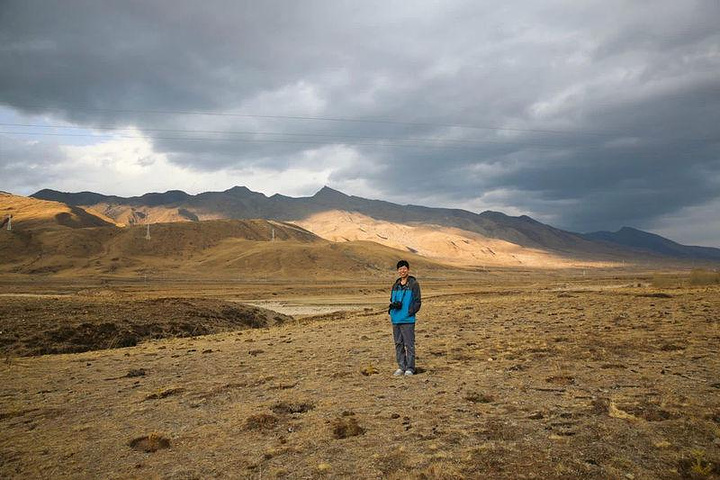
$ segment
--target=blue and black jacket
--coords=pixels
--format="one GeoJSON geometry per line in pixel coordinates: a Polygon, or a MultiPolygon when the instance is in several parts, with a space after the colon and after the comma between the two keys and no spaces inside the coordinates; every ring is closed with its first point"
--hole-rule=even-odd
{"type": "Polygon", "coordinates": [[[406,284],[402,285],[399,277],[392,288],[390,302],[402,302],[402,308],[398,309],[389,309],[389,313],[393,324],[416,323],[415,314],[421,309],[421,296],[420,287],[415,277],[408,276],[406,284]]]}

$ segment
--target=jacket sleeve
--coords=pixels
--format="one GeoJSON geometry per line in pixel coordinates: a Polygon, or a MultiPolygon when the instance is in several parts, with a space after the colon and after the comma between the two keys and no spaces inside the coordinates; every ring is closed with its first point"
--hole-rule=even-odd
{"type": "Polygon", "coordinates": [[[418,282],[414,282],[411,290],[412,292],[412,302],[408,310],[408,316],[412,316],[416,314],[420,310],[421,306],[421,294],[420,287],[418,282]]]}

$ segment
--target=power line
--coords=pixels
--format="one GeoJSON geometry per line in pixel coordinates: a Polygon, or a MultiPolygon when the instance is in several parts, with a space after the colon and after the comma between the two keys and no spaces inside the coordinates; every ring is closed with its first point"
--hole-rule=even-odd
{"type": "MultiPolygon", "coordinates": [[[[573,146],[566,144],[544,144],[532,142],[513,142],[503,141],[451,139],[440,137],[408,138],[408,139],[380,137],[376,136],[344,135],[310,133],[282,132],[244,131],[220,130],[203,130],[143,128],[139,127],[138,129],[144,132],[177,133],[186,133],[193,134],[197,133],[210,134],[249,135],[304,137],[331,138],[340,139],[385,140],[393,141],[454,143],[472,145],[482,145],[486,144],[532,146],[559,148],[573,146]]],[[[11,127],[47,128],[88,130],[129,131],[134,131],[134,129],[111,126],[96,126],[88,127],[61,125],[14,123],[0,123],[0,126],[11,127]]]]}
{"type": "MultiPolygon", "coordinates": [[[[339,144],[357,146],[362,146],[412,148],[460,149],[470,149],[473,147],[454,146],[424,145],[378,143],[340,142],[289,140],[260,140],[256,139],[222,138],[182,137],[152,137],[153,139],[158,140],[198,141],[203,142],[229,142],[252,143],[285,144],[335,145],[339,144]]],[[[147,137],[139,135],[83,134],[41,132],[22,132],[0,131],[0,134],[36,136],[82,137],[89,138],[105,138],[146,139],[147,137]]]]}
{"type": "MultiPolygon", "coordinates": [[[[422,144],[423,145],[383,143],[337,142],[310,140],[270,140],[231,138],[173,137],[155,136],[150,139],[157,140],[180,141],[211,142],[233,142],[242,143],[277,144],[334,145],[363,146],[378,147],[404,148],[450,150],[473,150],[478,146],[444,145],[422,144]]],[[[109,134],[78,134],[68,133],[34,132],[0,131],[0,134],[32,136],[45,136],[79,138],[114,139],[120,138],[125,139],[148,139],[143,135],[109,134]]],[[[501,146],[519,146],[526,150],[543,149],[568,149],[599,150],[602,145],[536,145],[520,143],[500,142],[486,142],[501,146]]]]}
{"type": "MultiPolygon", "coordinates": [[[[554,144],[531,142],[518,142],[483,140],[471,140],[449,139],[438,137],[412,138],[407,139],[353,135],[342,135],[307,133],[287,132],[238,131],[173,129],[141,128],[143,132],[175,133],[186,134],[249,135],[274,136],[299,138],[306,137],[336,139],[336,141],[255,139],[179,136],[165,137],[159,136],[149,137],[156,140],[219,141],[253,143],[274,143],[331,145],[340,144],[358,146],[378,146],[418,148],[459,149],[469,149],[483,145],[516,146],[528,149],[556,149],[579,148],[586,149],[603,148],[602,144],[554,144]],[[416,144],[397,143],[365,142],[348,142],[343,139],[374,140],[396,142],[411,142],[416,144]]],[[[21,131],[0,131],[0,133],[13,135],[100,138],[116,138],[143,139],[148,137],[140,135],[114,134],[82,134],[47,132],[21,131]]],[[[75,126],[19,123],[0,123],[0,126],[9,127],[49,128],[64,129],[86,130],[90,128],[75,126]]],[[[119,132],[129,132],[135,129],[110,126],[96,126],[91,128],[119,132]]]]}
{"type": "MultiPolygon", "coordinates": [[[[228,112],[211,112],[172,110],[108,109],[77,106],[72,106],[72,110],[106,113],[124,113],[147,114],[176,115],[191,115],[206,116],[271,119],[315,121],[338,122],[411,126],[475,129],[497,131],[507,131],[525,133],[537,133],[563,135],[577,135],[611,137],[620,136],[630,136],[646,138],[655,138],[670,139],[666,137],[654,137],[634,135],[630,135],[626,132],[617,132],[569,131],[545,129],[529,129],[455,123],[411,122],[389,119],[378,119],[356,118],[312,116],[288,115],[272,115],[228,112]]],[[[22,104],[16,104],[12,107],[43,110],[66,110],[68,108],[22,104]]],[[[710,138],[701,139],[681,138],[677,137],[672,140],[699,141],[718,141],[710,138]]]]}

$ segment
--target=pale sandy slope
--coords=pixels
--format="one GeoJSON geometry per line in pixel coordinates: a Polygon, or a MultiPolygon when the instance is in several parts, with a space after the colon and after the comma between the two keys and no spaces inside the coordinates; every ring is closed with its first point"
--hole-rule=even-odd
{"type": "Polygon", "coordinates": [[[488,238],[480,234],[455,228],[433,225],[409,225],[377,220],[356,212],[338,211],[326,211],[292,223],[294,223],[330,241],[341,242],[362,240],[375,242],[394,248],[415,253],[439,261],[456,265],[493,266],[561,267],[578,266],[609,266],[608,263],[592,262],[570,259],[542,250],[523,247],[503,240],[488,238]]]}

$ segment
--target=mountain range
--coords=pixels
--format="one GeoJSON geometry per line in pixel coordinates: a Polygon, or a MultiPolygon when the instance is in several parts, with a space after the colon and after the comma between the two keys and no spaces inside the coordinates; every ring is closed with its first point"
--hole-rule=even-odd
{"type": "Polygon", "coordinates": [[[479,256],[484,244],[494,243],[496,247],[516,248],[517,252],[509,254],[522,263],[520,252],[546,255],[549,263],[561,259],[603,262],[645,262],[679,260],[720,261],[720,248],[685,246],[654,234],[627,227],[615,232],[573,233],[544,224],[525,215],[515,217],[492,211],[475,213],[464,210],[398,204],[348,195],[326,186],[312,196],[295,198],[277,194],[269,197],[240,185],[221,192],[208,192],[192,195],[176,190],[133,197],[109,196],[91,192],[67,193],[46,189],[33,194],[33,198],[58,202],[84,210],[101,218],[110,219],[120,225],[131,225],[166,222],[196,222],[206,220],[231,219],[240,220],[261,219],[295,223],[320,236],[335,241],[370,240],[399,249],[447,261],[457,257],[458,263],[491,264],[498,253],[490,247],[479,256]],[[451,240],[441,252],[423,252],[423,245],[413,245],[418,229],[440,229],[446,235],[456,235],[460,240],[451,240]],[[471,254],[463,254],[462,244],[479,247],[471,254]],[[396,239],[387,234],[389,224],[393,226],[396,239]],[[385,226],[386,234],[375,232],[379,225],[385,226]],[[331,221],[327,218],[328,212],[336,212],[331,221]],[[323,218],[325,228],[319,226],[322,221],[309,220],[323,218]],[[359,219],[363,219],[365,227],[358,227],[359,219]],[[332,224],[333,231],[328,230],[327,224],[332,224]]]}

